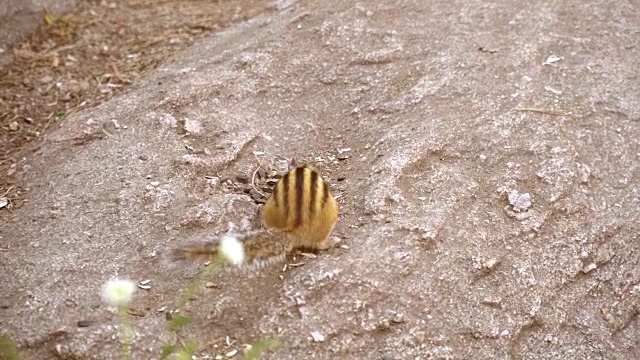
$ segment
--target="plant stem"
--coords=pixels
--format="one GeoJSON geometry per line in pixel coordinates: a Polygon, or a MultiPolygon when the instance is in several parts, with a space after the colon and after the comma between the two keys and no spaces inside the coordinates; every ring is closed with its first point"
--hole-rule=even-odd
{"type": "Polygon", "coordinates": [[[133,332],[131,324],[130,316],[128,313],[128,306],[119,306],[118,309],[118,314],[121,320],[122,328],[122,335],[123,355],[123,359],[131,359],[131,346],[133,339],[133,332]]]}

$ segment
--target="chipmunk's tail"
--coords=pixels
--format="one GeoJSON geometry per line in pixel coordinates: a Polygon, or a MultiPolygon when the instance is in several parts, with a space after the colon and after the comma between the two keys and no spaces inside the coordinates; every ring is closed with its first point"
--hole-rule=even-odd
{"type": "Polygon", "coordinates": [[[219,245],[219,241],[210,241],[198,243],[185,244],[180,246],[169,249],[167,256],[169,260],[174,261],[204,262],[213,260],[218,255],[219,245]]]}
{"type": "MultiPolygon", "coordinates": [[[[274,229],[261,229],[241,234],[229,234],[224,236],[233,236],[241,243],[244,253],[245,263],[252,265],[261,264],[266,265],[284,259],[287,253],[291,251],[292,242],[289,236],[286,232],[274,229]]],[[[214,260],[220,251],[221,237],[210,241],[186,244],[170,249],[167,254],[169,259],[173,261],[205,262],[214,260]]]]}

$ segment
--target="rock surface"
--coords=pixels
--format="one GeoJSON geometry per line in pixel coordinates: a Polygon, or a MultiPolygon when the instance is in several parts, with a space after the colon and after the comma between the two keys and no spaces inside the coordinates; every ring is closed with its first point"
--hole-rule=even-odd
{"type": "Polygon", "coordinates": [[[640,358],[640,215],[640,106],[639,57],[640,13],[631,3],[612,1],[430,1],[343,1],[279,2],[281,9],[225,30],[161,66],[128,93],[101,106],[72,116],[27,158],[19,162],[14,173],[28,186],[28,200],[18,211],[2,213],[0,327],[34,358],[116,358],[119,354],[117,317],[99,301],[100,286],[113,276],[152,281],[134,296],[135,358],[156,358],[170,337],[164,310],[176,307],[180,292],[200,268],[169,263],[161,255],[167,246],[208,237],[225,230],[229,221],[250,228],[258,208],[248,195],[232,193],[204,176],[228,177],[251,173],[256,165],[254,152],[313,160],[340,197],[341,217],[335,231],[343,245],[282,273],[282,263],[245,274],[214,274],[187,307],[196,320],[185,334],[206,345],[205,354],[223,354],[264,337],[278,337],[282,347],[264,358],[283,359],[324,358],[394,359],[594,358],[621,359],[640,358]]]}

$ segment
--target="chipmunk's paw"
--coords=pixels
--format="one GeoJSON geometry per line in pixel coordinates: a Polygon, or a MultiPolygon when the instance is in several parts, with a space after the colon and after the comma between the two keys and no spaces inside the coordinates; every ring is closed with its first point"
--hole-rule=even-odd
{"type": "Polygon", "coordinates": [[[336,236],[331,236],[324,241],[318,246],[318,250],[322,251],[326,251],[331,249],[335,247],[343,240],[336,236]]]}

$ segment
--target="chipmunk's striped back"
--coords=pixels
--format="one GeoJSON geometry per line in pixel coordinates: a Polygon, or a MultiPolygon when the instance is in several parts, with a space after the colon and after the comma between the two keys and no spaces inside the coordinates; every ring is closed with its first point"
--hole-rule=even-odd
{"type": "Polygon", "coordinates": [[[263,213],[263,217],[267,227],[281,229],[289,233],[299,235],[300,241],[305,247],[322,248],[334,226],[338,216],[338,206],[328,185],[317,172],[305,166],[294,168],[283,176],[276,185],[271,196],[266,202],[263,213]]]}

